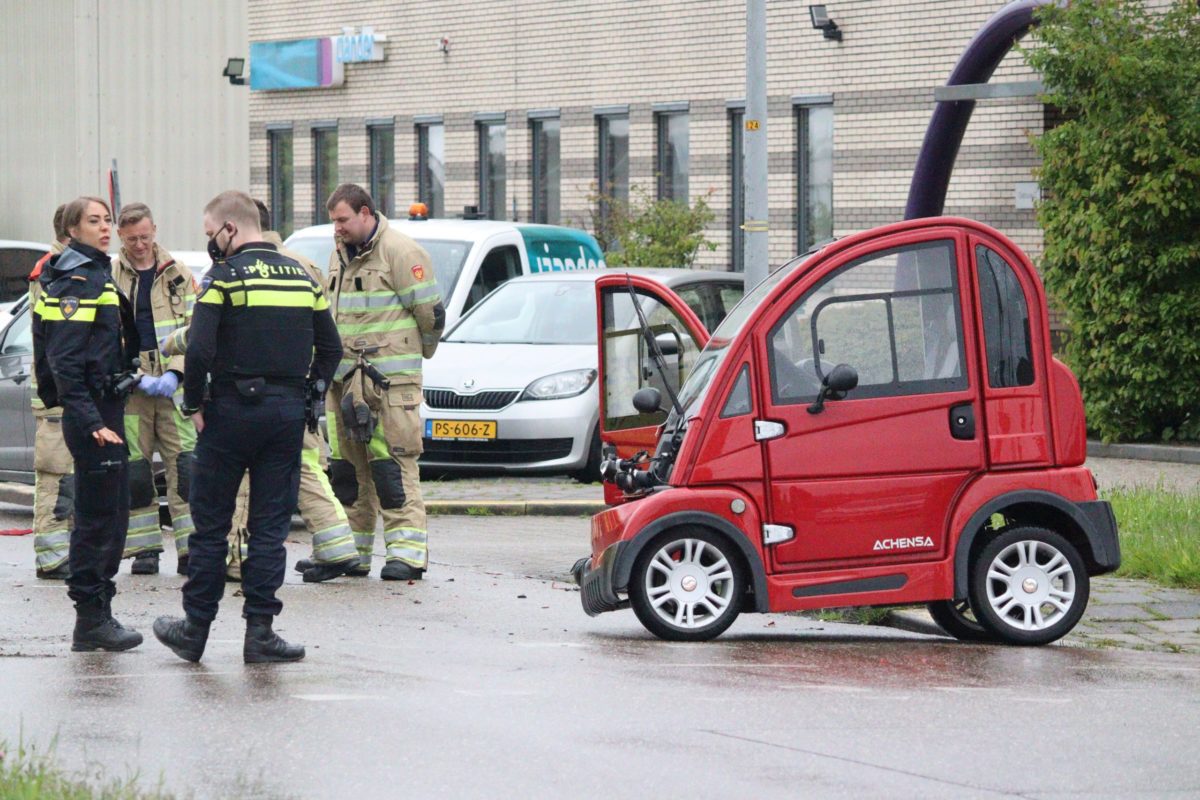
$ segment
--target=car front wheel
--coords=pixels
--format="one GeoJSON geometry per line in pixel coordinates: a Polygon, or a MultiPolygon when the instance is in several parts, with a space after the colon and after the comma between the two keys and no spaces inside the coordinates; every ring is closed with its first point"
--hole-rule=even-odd
{"type": "Polygon", "coordinates": [[[659,535],[644,548],[635,562],[630,580],[629,595],[633,610],[646,628],[660,638],[675,641],[702,641],[712,639],[727,629],[738,616],[745,583],[739,558],[733,545],[724,537],[705,529],[675,529],[659,535]]]}
{"type": "Polygon", "coordinates": [[[1018,645],[1038,645],[1050,643],[1062,637],[1076,625],[1085,610],[1089,597],[1090,583],[1083,561],[1076,547],[1059,534],[1042,528],[1021,526],[1003,531],[985,545],[972,564],[970,586],[971,604],[980,622],[1002,640],[1018,645]]]}
{"type": "Polygon", "coordinates": [[[985,642],[996,641],[997,637],[981,624],[971,608],[968,599],[935,601],[927,604],[927,609],[936,624],[953,637],[961,641],[985,642]]]}

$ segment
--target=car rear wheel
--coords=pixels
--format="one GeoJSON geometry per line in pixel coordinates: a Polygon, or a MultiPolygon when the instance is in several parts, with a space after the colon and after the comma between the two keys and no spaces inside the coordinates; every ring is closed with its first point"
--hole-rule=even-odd
{"type": "Polygon", "coordinates": [[[630,579],[629,596],[634,613],[647,629],[662,639],[677,641],[702,641],[712,639],[727,629],[738,616],[745,585],[744,573],[736,549],[726,538],[706,529],[673,529],[659,535],[646,546],[636,559],[630,579]]]}
{"type": "Polygon", "coordinates": [[[1055,641],[1070,631],[1082,616],[1089,598],[1090,582],[1084,563],[1076,547],[1059,534],[1042,528],[1021,526],[1003,531],[983,547],[972,565],[970,582],[971,606],[979,616],[979,621],[999,638],[1010,643],[1022,645],[1040,645],[1055,641]]]}
{"type": "Polygon", "coordinates": [[[933,619],[944,631],[958,640],[979,642],[996,641],[997,637],[980,623],[971,608],[968,599],[936,601],[927,604],[927,609],[933,619]]]}

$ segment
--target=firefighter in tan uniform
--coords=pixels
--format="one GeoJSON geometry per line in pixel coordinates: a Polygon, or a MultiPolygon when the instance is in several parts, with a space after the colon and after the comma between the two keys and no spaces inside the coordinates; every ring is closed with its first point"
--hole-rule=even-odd
{"type": "Polygon", "coordinates": [[[342,184],[332,193],[326,205],[335,229],[336,250],[331,257],[328,295],[345,353],[326,399],[331,456],[330,473],[333,489],[346,508],[361,560],[360,574],[369,572],[377,518],[382,515],[387,558],[380,577],[386,580],[420,580],[428,565],[427,528],[419,481],[418,458],[423,449],[420,414],[422,357],[433,357],[446,319],[428,254],[411,239],[388,227],[387,219],[377,213],[370,195],[356,184],[342,184]],[[365,354],[376,374],[386,378],[386,385],[371,378],[358,362],[357,354],[365,354]]]}
{"type": "MultiPolygon", "coordinates": [[[[61,409],[47,409],[38,394],[35,370],[31,370],[31,405],[36,424],[34,448],[35,487],[34,492],[34,545],[37,578],[46,579],[65,579],[68,573],[68,555],[74,496],[73,487],[73,461],[63,438],[61,409]]],[[[51,251],[38,261],[29,277],[29,310],[35,309],[41,288],[39,280],[43,268],[50,258],[63,252],[70,237],[62,223],[66,205],[59,205],[53,219],[56,241],[51,244],[51,251]]]]}
{"type": "Polygon", "coordinates": [[[156,230],[149,207],[136,202],[121,209],[118,219],[118,233],[124,245],[113,271],[114,282],[133,304],[140,342],[139,346],[142,377],[138,389],[129,397],[125,412],[125,438],[130,450],[129,476],[131,509],[124,558],[134,557],[133,574],[156,574],[163,546],[152,466],[153,452],[159,452],[163,462],[180,574],[186,574],[189,534],[194,530],[188,500],[196,433],[192,421],[181,414],[175,400],[184,366],[182,356],[166,357],[160,352],[159,342],[175,330],[189,326],[197,291],[192,273],[155,242],[156,230]]]}
{"type": "MultiPolygon", "coordinates": [[[[359,560],[346,512],[335,494],[325,473],[320,434],[305,430],[302,450],[298,504],[300,514],[312,535],[313,554],[311,559],[298,562],[296,570],[303,573],[305,582],[321,582],[357,569],[359,560]]],[[[237,581],[241,580],[241,565],[248,552],[248,537],[249,481],[247,476],[240,484],[228,542],[227,579],[237,581]]],[[[296,261],[319,286],[325,283],[318,267],[303,255],[283,248],[280,236],[270,229],[270,216],[265,204],[257,201],[264,241],[276,245],[281,254],[296,261]]],[[[187,329],[181,329],[162,342],[163,353],[183,355],[186,349],[187,329]]]]}

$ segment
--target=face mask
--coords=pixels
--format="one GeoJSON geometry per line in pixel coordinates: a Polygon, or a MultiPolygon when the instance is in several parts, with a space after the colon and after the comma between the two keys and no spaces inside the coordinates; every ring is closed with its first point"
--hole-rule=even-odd
{"type": "MultiPolygon", "coordinates": [[[[217,242],[217,238],[221,232],[226,231],[229,227],[229,223],[225,223],[213,236],[209,238],[207,245],[207,252],[214,263],[224,260],[227,256],[228,243],[225,249],[220,247],[217,242]]],[[[231,244],[234,233],[230,233],[230,239],[229,243],[231,244]]]]}

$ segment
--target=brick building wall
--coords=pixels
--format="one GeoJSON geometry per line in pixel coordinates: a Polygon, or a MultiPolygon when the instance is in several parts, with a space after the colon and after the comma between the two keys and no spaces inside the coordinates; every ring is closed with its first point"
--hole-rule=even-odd
{"type": "MultiPolygon", "coordinates": [[[[597,171],[596,108],[629,105],[631,183],[653,193],[655,185],[655,104],[687,102],[690,131],[689,197],[706,196],[717,216],[708,233],[718,250],[700,253],[697,265],[726,269],[730,262],[730,102],[744,97],[744,1],[610,0],[604,3],[581,0],[484,0],[414,4],[364,0],[250,0],[249,37],[251,42],[338,35],[343,27],[368,25],[387,37],[385,61],[345,65],[345,84],[341,88],[250,93],[249,133],[252,190],[269,197],[267,127],[284,123],[294,126],[295,227],[327,221],[313,193],[311,122],[337,120],[339,135],[339,179],[368,183],[367,120],[394,118],[396,203],[401,211],[417,196],[415,116],[440,115],[445,126],[447,215],[479,202],[476,115],[502,111],[507,125],[507,217],[529,220],[532,206],[530,110],[557,108],[561,119],[561,222],[586,227],[597,171]],[[442,36],[451,41],[447,55],[437,49],[442,36]]],[[[997,0],[846,0],[826,4],[845,37],[841,43],[827,40],[810,23],[807,4],[767,3],[770,256],[773,266],[797,253],[797,136],[794,98],[831,96],[834,114],[834,234],[839,236],[902,217],[912,171],[934,105],[933,88],[943,84],[970,38],[1004,3],[997,0]]],[[[979,102],[959,154],[945,212],[978,218],[1008,233],[1036,259],[1041,240],[1033,212],[1015,210],[1014,183],[1031,180],[1037,162],[1029,137],[1041,132],[1043,112],[1035,97],[979,102]]],[[[1034,79],[1019,53],[1009,54],[993,77],[993,82],[1034,79]]]]}

